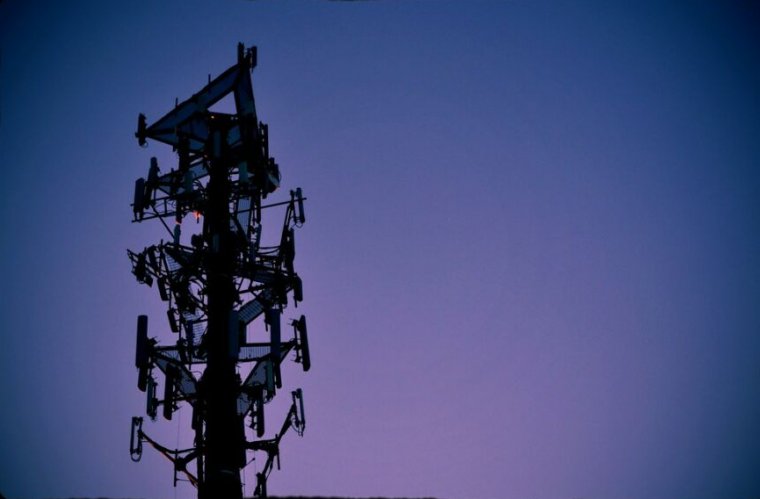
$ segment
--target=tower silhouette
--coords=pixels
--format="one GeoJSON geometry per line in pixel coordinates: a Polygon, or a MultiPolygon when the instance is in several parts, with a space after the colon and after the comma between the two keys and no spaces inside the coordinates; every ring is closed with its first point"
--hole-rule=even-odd
{"type": "Polygon", "coordinates": [[[294,268],[295,249],[294,230],[305,222],[302,189],[291,190],[286,201],[263,203],[280,185],[279,165],[269,155],[268,126],[258,121],[250,76],[256,64],[256,49],[238,45],[237,63],[152,124],[140,113],[136,136],[141,147],[151,140],[172,146],[177,156],[177,167],[162,171],[155,157],[151,158],[147,176],[136,181],[132,206],[135,222],[158,220],[167,230],[169,239],[128,254],[137,281],[157,289],[167,308],[168,328],[177,336],[173,345],[162,346],[148,334],[148,316],[138,316],[135,363],[138,370],[138,388],[147,394],[147,415],[156,421],[159,408],[167,421],[182,402],[191,405],[194,445],[187,449],[171,449],[156,442],[143,431],[143,417],[133,417],[130,444],[131,459],[139,462],[145,442],[173,462],[175,487],[181,474],[197,488],[199,499],[241,499],[242,491],[240,472],[246,466],[248,453],[263,453],[267,460],[258,474],[254,497],[267,497],[266,481],[279,455],[279,441],[291,427],[301,436],[305,427],[302,389],[291,391],[292,402],[282,425],[266,439],[264,408],[282,387],[281,366],[291,352],[306,372],[311,367],[305,316],[290,321],[292,338],[283,338],[280,319],[290,297],[296,306],[303,298],[302,283],[294,268]],[[285,212],[278,245],[263,245],[262,211],[277,208],[285,212]],[[211,107],[227,96],[233,97],[235,113],[214,112],[211,107]],[[246,422],[255,436],[250,442],[246,436],[246,422]],[[163,381],[163,399],[159,399],[158,381],[163,381]]]}

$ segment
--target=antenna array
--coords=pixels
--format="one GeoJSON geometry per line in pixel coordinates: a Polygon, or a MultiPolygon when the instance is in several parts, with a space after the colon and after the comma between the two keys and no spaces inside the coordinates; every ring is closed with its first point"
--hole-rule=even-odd
{"type": "Polygon", "coordinates": [[[291,191],[289,200],[264,205],[263,201],[280,186],[279,166],[269,154],[267,126],[257,120],[250,73],[256,65],[256,49],[238,45],[237,63],[150,126],[140,113],[136,136],[141,147],[150,139],[172,146],[178,157],[177,167],[163,173],[156,158],[151,158],[147,176],[136,181],[132,207],[136,223],[157,218],[167,230],[169,239],[128,255],[137,281],[157,289],[162,301],[166,302],[169,329],[178,337],[174,345],[162,346],[148,335],[148,316],[138,316],[135,364],[138,370],[138,388],[147,394],[147,416],[157,420],[159,410],[168,421],[182,402],[192,406],[193,448],[173,450],[156,442],[143,431],[143,418],[133,416],[130,449],[132,459],[139,462],[145,442],[173,462],[175,487],[180,475],[197,487],[200,499],[242,498],[240,471],[247,465],[247,453],[263,453],[267,460],[258,474],[254,497],[267,497],[266,482],[276,460],[279,468],[279,442],[291,427],[301,436],[305,427],[302,389],[291,391],[292,403],[283,423],[271,438],[266,438],[264,408],[282,387],[281,365],[292,351],[305,372],[311,365],[305,316],[292,320],[293,338],[282,338],[281,317],[290,296],[296,306],[303,298],[302,283],[294,268],[295,230],[305,222],[303,193],[300,188],[291,191]],[[286,210],[278,246],[262,246],[262,211],[273,207],[286,210]],[[232,93],[236,113],[230,114],[211,111],[212,106],[232,93]],[[248,341],[257,328],[265,341],[248,341]],[[256,438],[247,440],[244,424],[248,423],[256,438]],[[158,390],[157,373],[163,373],[163,391],[158,390]],[[241,368],[249,373],[242,379],[241,368]]]}

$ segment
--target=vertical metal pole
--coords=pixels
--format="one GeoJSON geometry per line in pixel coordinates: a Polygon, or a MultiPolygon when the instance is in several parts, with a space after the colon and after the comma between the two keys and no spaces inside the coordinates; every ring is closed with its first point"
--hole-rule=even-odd
{"type": "Polygon", "coordinates": [[[203,424],[199,423],[200,426],[196,429],[195,445],[199,452],[196,459],[196,476],[198,480],[198,495],[199,499],[205,497],[204,461],[202,450],[204,446],[203,429],[203,424]]]}
{"type": "Polygon", "coordinates": [[[207,211],[205,233],[209,249],[206,265],[208,283],[206,291],[208,300],[208,330],[207,335],[208,363],[203,378],[203,395],[206,414],[205,457],[205,475],[199,491],[200,499],[242,499],[240,472],[245,460],[243,420],[237,414],[238,379],[236,373],[236,359],[230,355],[230,337],[229,318],[234,305],[235,291],[233,278],[236,255],[233,238],[230,230],[229,209],[230,183],[228,175],[227,131],[229,125],[224,123],[214,124],[214,128],[207,146],[211,163],[207,191],[207,211]]]}

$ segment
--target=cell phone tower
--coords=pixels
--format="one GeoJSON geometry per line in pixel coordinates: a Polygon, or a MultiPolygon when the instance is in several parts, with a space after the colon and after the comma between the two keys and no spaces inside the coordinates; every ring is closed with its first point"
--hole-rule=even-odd
{"type": "Polygon", "coordinates": [[[291,391],[292,403],[283,423],[270,438],[265,438],[265,406],[282,386],[281,365],[292,351],[305,372],[311,368],[305,316],[291,321],[294,337],[285,340],[281,333],[281,316],[290,296],[296,306],[302,299],[302,283],[294,268],[294,229],[305,222],[302,189],[291,190],[288,200],[264,204],[264,200],[278,188],[281,179],[278,165],[269,155],[267,126],[257,120],[250,73],[256,65],[256,49],[238,45],[237,63],[185,101],[149,126],[143,114],[139,114],[136,136],[141,147],[150,139],[172,146],[178,157],[177,167],[162,171],[155,157],[151,158],[147,177],[136,180],[133,205],[134,222],[158,219],[168,231],[169,239],[128,255],[138,282],[157,288],[161,299],[168,304],[168,327],[177,337],[175,345],[163,346],[148,335],[148,316],[138,316],[135,364],[138,370],[138,388],[147,394],[147,415],[155,421],[160,408],[167,421],[183,402],[192,407],[193,448],[175,450],[160,444],[143,432],[143,417],[132,417],[130,451],[133,461],[139,461],[146,442],[173,463],[175,487],[181,475],[197,487],[199,499],[240,499],[243,494],[240,472],[246,465],[249,453],[266,455],[264,467],[258,472],[254,497],[267,497],[266,481],[276,461],[279,468],[279,442],[291,427],[301,436],[305,427],[302,389],[291,391]],[[286,211],[278,245],[267,247],[262,244],[262,210],[275,208],[286,211]],[[212,111],[212,106],[231,93],[236,111],[231,114],[212,111]],[[251,427],[252,441],[246,437],[246,423],[251,427]]]}

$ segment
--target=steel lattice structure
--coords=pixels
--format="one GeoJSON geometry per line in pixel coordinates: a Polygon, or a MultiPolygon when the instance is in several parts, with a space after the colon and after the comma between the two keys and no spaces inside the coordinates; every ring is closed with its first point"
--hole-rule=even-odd
{"type": "Polygon", "coordinates": [[[281,365],[292,351],[305,372],[311,367],[305,316],[291,321],[293,338],[282,338],[281,317],[290,296],[296,306],[303,298],[302,283],[294,268],[295,247],[294,230],[305,222],[302,189],[291,190],[288,201],[263,203],[280,185],[279,165],[269,156],[268,127],[257,119],[250,73],[256,65],[256,49],[239,45],[237,63],[150,126],[141,113],[136,136],[142,147],[148,139],[170,145],[179,159],[176,168],[162,172],[155,157],[151,159],[147,177],[136,180],[133,205],[134,221],[160,220],[170,237],[139,252],[127,251],[138,282],[157,288],[161,299],[168,304],[168,326],[178,336],[174,345],[162,346],[148,335],[148,316],[138,316],[135,365],[138,369],[138,388],[147,394],[147,414],[155,421],[159,408],[167,420],[182,402],[192,406],[193,448],[171,450],[152,439],[142,430],[143,418],[133,417],[130,450],[133,461],[140,460],[143,443],[148,443],[173,463],[175,487],[180,473],[197,487],[200,499],[242,498],[240,472],[246,465],[247,453],[265,453],[265,465],[257,474],[255,497],[267,497],[266,481],[279,455],[279,441],[290,428],[302,435],[305,425],[302,390],[291,391],[292,403],[282,425],[271,438],[265,438],[264,408],[282,386],[281,365]],[[262,211],[272,207],[286,210],[278,246],[262,246],[262,211]],[[230,94],[234,99],[235,113],[213,112],[211,107],[230,94]],[[182,222],[189,218],[197,233],[184,234],[182,222]],[[249,336],[255,329],[269,341],[251,342],[249,336]],[[248,442],[244,426],[248,421],[257,438],[248,442]],[[163,399],[159,394],[157,373],[163,373],[163,399]]]}

